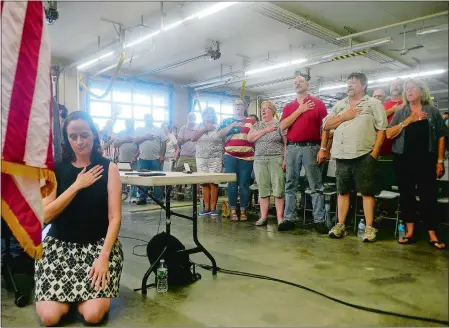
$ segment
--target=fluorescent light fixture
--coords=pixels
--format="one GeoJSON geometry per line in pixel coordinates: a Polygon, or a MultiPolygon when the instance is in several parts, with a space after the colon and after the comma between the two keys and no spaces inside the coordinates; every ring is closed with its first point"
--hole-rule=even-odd
{"type": "Polygon", "coordinates": [[[421,29],[416,32],[416,35],[423,35],[430,34],[434,33],[448,30],[448,24],[441,24],[443,25],[434,26],[421,29]]]}
{"type": "Polygon", "coordinates": [[[88,67],[94,64],[103,59],[113,55],[114,53],[114,51],[110,51],[110,52],[104,54],[98,57],[84,63],[78,66],[77,67],[78,70],[80,70],[88,67]]]}
{"type": "MultiPolygon", "coordinates": [[[[167,31],[172,29],[184,23],[185,22],[195,18],[201,19],[231,6],[239,2],[220,2],[206,9],[181,20],[168,25],[162,29],[162,31],[167,31]]],[[[161,30],[157,30],[157,31],[140,38],[129,43],[125,44],[124,48],[132,47],[153,37],[161,33],[161,30]]]]}
{"type": "Polygon", "coordinates": [[[162,31],[158,30],[154,32],[138,39],[126,44],[125,44],[124,48],[132,47],[133,46],[149,39],[157,35],[162,31]]]}
{"type": "MultiPolygon", "coordinates": [[[[442,74],[448,71],[445,69],[437,69],[439,70],[423,71],[425,72],[414,73],[398,76],[396,76],[381,78],[369,81],[367,82],[372,83],[379,83],[381,84],[373,85],[368,85],[368,88],[384,86],[388,84],[382,83],[385,82],[389,82],[394,80],[398,78],[403,79],[413,78],[418,77],[422,77],[442,74]]],[[[334,85],[323,87],[319,89],[320,93],[322,91],[340,89],[345,88],[348,86],[345,84],[337,84],[339,85],[334,85]]]]}
{"type": "Polygon", "coordinates": [[[221,2],[219,3],[214,5],[196,14],[196,18],[197,16],[199,20],[203,18],[211,15],[217,12],[229,7],[238,3],[239,2],[221,2]]]}
{"type": "Polygon", "coordinates": [[[331,86],[323,87],[319,89],[320,93],[322,91],[330,90],[339,89],[347,87],[347,84],[338,84],[340,85],[335,85],[331,86]]]}
{"type": "Polygon", "coordinates": [[[110,51],[112,52],[109,52],[105,54],[100,56],[99,59],[101,60],[108,57],[113,55],[114,53],[114,51],[110,51]]]}
{"type": "Polygon", "coordinates": [[[294,96],[297,94],[295,93],[288,93],[290,94],[286,94],[275,96],[264,98],[267,99],[275,99],[289,97],[294,96]]]}
{"type": "Polygon", "coordinates": [[[176,27],[180,25],[186,21],[186,19],[185,19],[178,21],[174,23],[170,24],[166,26],[161,30],[166,31],[167,31],[176,27]]]}
{"type": "MultiPolygon", "coordinates": [[[[392,38],[390,37],[387,37],[379,39],[358,44],[352,47],[348,47],[341,50],[337,50],[322,54],[318,54],[315,56],[321,56],[322,59],[326,59],[341,55],[349,54],[349,53],[361,51],[371,48],[375,47],[392,42],[392,38]]],[[[314,56],[316,55],[311,55],[314,56]]]]}
{"type": "Polygon", "coordinates": [[[291,61],[261,68],[257,69],[250,70],[245,72],[245,75],[253,75],[255,74],[273,70],[281,68],[289,67],[290,66],[299,64],[304,63],[308,61],[308,59],[304,58],[301,59],[292,61],[291,61]]]}

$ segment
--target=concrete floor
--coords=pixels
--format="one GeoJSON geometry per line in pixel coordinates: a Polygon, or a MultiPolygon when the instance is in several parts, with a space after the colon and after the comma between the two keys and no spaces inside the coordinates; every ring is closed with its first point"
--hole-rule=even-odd
{"type": "MultiPolygon", "coordinates": [[[[199,219],[199,237],[204,246],[212,253],[220,267],[271,276],[301,284],[345,301],[365,306],[412,315],[448,320],[448,252],[433,250],[425,240],[409,246],[399,245],[392,237],[392,230],[387,231],[381,241],[373,244],[365,244],[351,234],[341,240],[333,240],[310,229],[299,229],[289,232],[279,233],[274,219],[267,227],[257,228],[250,222],[233,223],[219,219],[199,219]]],[[[435,324],[366,312],[339,304],[308,291],[269,281],[221,274],[213,278],[210,272],[199,269],[203,279],[191,285],[158,295],[152,288],[146,297],[131,290],[140,286],[141,278],[149,265],[146,258],[132,255],[132,248],[142,242],[121,238],[125,255],[125,263],[121,281],[121,296],[113,301],[111,312],[103,325],[118,326],[363,326],[430,326],[435,324]]],[[[123,221],[120,235],[148,240],[158,231],[159,212],[129,213],[129,205],[125,205],[123,221]]],[[[36,326],[40,324],[36,316],[32,305],[21,309],[14,306],[13,295],[2,288],[2,326],[36,326]]],[[[176,218],[172,222],[172,233],[188,247],[193,245],[190,221],[176,218]]],[[[74,326],[83,325],[75,314],[64,320],[63,325],[74,326]]],[[[190,257],[193,261],[210,264],[205,256],[197,254],[190,257]]],[[[135,252],[145,255],[145,247],[138,247],[135,252]]],[[[187,215],[187,209],[179,210],[187,215]]]]}

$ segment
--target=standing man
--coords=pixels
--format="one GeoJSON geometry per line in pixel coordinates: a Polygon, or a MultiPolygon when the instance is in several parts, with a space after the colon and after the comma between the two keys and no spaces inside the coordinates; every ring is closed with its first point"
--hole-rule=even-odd
{"type": "Polygon", "coordinates": [[[180,156],[177,165],[177,171],[184,171],[184,163],[188,163],[190,167],[191,171],[196,172],[196,142],[192,141],[192,138],[197,134],[196,127],[197,129],[196,121],[196,117],[195,113],[190,112],[187,117],[187,124],[181,127],[179,131],[178,138],[178,144],[180,148],[180,156]]]}
{"type": "Polygon", "coordinates": [[[333,238],[341,238],[346,234],[345,223],[350,204],[350,192],[354,189],[362,194],[364,211],[366,222],[366,227],[363,241],[368,242],[375,241],[377,230],[373,227],[375,204],[375,196],[380,190],[379,181],[379,170],[377,161],[384,138],[387,125],[387,118],[382,103],[378,100],[368,96],[366,90],[368,85],[367,78],[364,73],[352,73],[347,78],[348,97],[337,102],[332,109],[330,114],[324,119],[324,130],[329,131],[334,129],[332,157],[336,158],[338,205],[338,223],[329,231],[329,236],[333,238]]]}
{"type": "MultiPolygon", "coordinates": [[[[393,118],[395,112],[403,107],[402,103],[403,103],[402,97],[404,80],[398,78],[393,80],[390,87],[390,91],[391,99],[383,104],[388,123],[389,124],[393,118]]],[[[381,148],[380,154],[383,158],[390,157],[392,158],[392,144],[393,140],[385,138],[381,148]]]]}
{"type": "Polygon", "coordinates": [[[327,113],[324,103],[320,100],[308,94],[309,85],[307,80],[301,76],[297,76],[294,81],[294,85],[297,96],[293,101],[285,105],[280,124],[282,130],[289,129],[286,135],[287,139],[286,174],[284,219],[278,226],[278,231],[284,231],[294,229],[296,216],[296,195],[302,165],[304,168],[311,192],[314,221],[318,231],[322,233],[327,233],[328,231],[325,220],[324,197],[322,193],[323,188],[322,179],[322,172],[320,164],[326,160],[327,156],[327,151],[326,144],[328,137],[326,131],[323,137],[324,146],[321,141],[321,132],[322,120],[326,117],[327,113]]]}
{"type": "MultiPolygon", "coordinates": [[[[144,117],[145,126],[140,128],[136,129],[136,138],[132,141],[139,146],[139,153],[138,166],[140,170],[162,171],[161,164],[164,160],[166,149],[166,144],[167,138],[164,132],[159,128],[153,125],[153,118],[151,114],[146,114],[144,117]]],[[[162,201],[162,191],[161,187],[154,187],[154,196],[158,201],[162,201]]],[[[146,193],[140,192],[138,198],[137,205],[145,205],[147,196],[146,193]]],[[[149,188],[142,188],[146,191],[149,188]]]]}
{"type": "Polygon", "coordinates": [[[385,100],[386,95],[385,94],[384,90],[380,89],[376,89],[373,93],[373,97],[379,100],[383,103],[385,100]]]}
{"type": "MultiPolygon", "coordinates": [[[[138,151],[138,146],[133,141],[135,136],[134,125],[134,119],[125,119],[125,130],[119,132],[114,142],[113,141],[113,146],[118,154],[118,161],[122,163],[130,163],[132,169],[137,171],[137,160],[135,156],[138,151]]],[[[136,197],[136,187],[131,185],[131,200],[136,197]]],[[[124,183],[123,188],[125,192],[126,186],[124,183]]]]}
{"type": "Polygon", "coordinates": [[[445,125],[447,126],[445,127],[449,127],[449,112],[444,112],[442,115],[443,120],[445,125]]]}

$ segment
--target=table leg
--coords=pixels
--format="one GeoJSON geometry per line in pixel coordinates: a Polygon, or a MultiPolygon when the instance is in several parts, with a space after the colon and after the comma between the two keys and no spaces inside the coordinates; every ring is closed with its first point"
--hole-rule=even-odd
{"type": "Polygon", "coordinates": [[[193,210],[192,218],[193,224],[193,239],[198,248],[200,248],[203,253],[208,257],[212,264],[212,274],[215,275],[217,274],[217,267],[216,262],[214,258],[201,244],[198,239],[197,228],[197,221],[198,217],[197,212],[197,185],[192,183],[193,210]]]}
{"type": "Polygon", "coordinates": [[[166,186],[165,190],[166,194],[165,206],[166,218],[166,232],[169,236],[170,234],[171,219],[170,200],[170,196],[172,187],[170,186],[166,186]]]}

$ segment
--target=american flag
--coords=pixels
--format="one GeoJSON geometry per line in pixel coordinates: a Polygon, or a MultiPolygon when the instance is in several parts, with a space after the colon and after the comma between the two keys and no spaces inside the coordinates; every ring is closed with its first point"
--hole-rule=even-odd
{"type": "Polygon", "coordinates": [[[1,214],[16,238],[30,257],[39,258],[42,254],[42,233],[43,211],[42,197],[46,196],[53,190],[55,183],[52,136],[52,98],[51,75],[51,55],[43,4],[39,1],[20,2],[12,1],[1,1],[1,80],[1,119],[2,123],[1,136],[2,171],[1,176],[1,214]]]}

